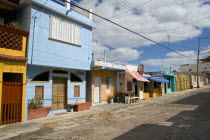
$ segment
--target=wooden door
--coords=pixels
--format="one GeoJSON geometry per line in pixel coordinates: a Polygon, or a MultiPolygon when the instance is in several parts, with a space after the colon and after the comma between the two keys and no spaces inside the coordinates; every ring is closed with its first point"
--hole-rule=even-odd
{"type": "Polygon", "coordinates": [[[1,111],[1,115],[2,113],[0,124],[6,124],[10,123],[19,122],[21,121],[22,103],[22,85],[21,83],[3,82],[2,87],[2,98],[1,111]]]}
{"type": "Polygon", "coordinates": [[[95,76],[94,79],[94,103],[99,103],[100,102],[101,94],[101,84],[102,78],[99,76],[95,76]]]}
{"type": "Polygon", "coordinates": [[[61,110],[66,108],[67,100],[67,78],[62,78],[54,77],[53,80],[53,85],[52,100],[53,110],[61,110]]]}

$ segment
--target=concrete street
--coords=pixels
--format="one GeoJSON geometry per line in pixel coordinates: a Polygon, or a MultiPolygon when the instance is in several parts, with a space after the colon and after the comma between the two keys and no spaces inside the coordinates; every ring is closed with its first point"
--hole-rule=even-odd
{"type": "Polygon", "coordinates": [[[46,118],[20,123],[2,126],[0,126],[0,139],[18,140],[31,139],[47,140],[52,139],[78,140],[82,139],[101,140],[105,139],[124,140],[197,140],[210,140],[210,87],[204,87],[206,88],[195,89],[172,93],[163,96],[141,101],[139,103],[135,103],[128,105],[119,103],[94,107],[88,111],[70,113],[50,116],[46,118]]]}

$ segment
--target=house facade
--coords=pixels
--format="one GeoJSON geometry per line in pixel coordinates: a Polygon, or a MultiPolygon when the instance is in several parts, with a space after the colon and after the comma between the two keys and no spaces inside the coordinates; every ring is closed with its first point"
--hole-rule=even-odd
{"type": "Polygon", "coordinates": [[[88,96],[89,94],[88,102],[92,103],[90,104],[93,105],[104,104],[108,103],[108,98],[111,96],[115,96],[117,92],[117,73],[120,72],[124,71],[126,70],[124,65],[116,64],[108,62],[93,60],[92,63],[92,70],[88,72],[88,76],[87,83],[89,80],[89,84],[87,86],[88,96]]]}
{"type": "MultiPolygon", "coordinates": [[[[47,1],[43,0],[35,1],[37,0],[22,0],[20,6],[22,13],[20,17],[20,21],[24,29],[30,32],[29,36],[27,56],[28,58],[26,93],[27,91],[26,103],[35,98],[43,101],[45,106],[52,106],[51,114],[63,112],[67,112],[67,105],[71,103],[85,102],[86,98],[86,71],[90,70],[92,49],[91,50],[92,34],[92,30],[96,27],[90,16],[89,17],[79,14],[71,9],[69,3],[58,3],[57,1],[51,0],[47,1]]],[[[25,109],[27,113],[27,104],[25,109]]]]}
{"type": "Polygon", "coordinates": [[[208,78],[206,73],[199,72],[199,74],[197,77],[197,72],[176,72],[175,74],[177,78],[178,78],[176,82],[177,82],[178,85],[177,86],[182,89],[192,88],[196,88],[197,86],[197,78],[199,82],[199,86],[202,87],[208,84],[208,78]],[[180,82],[183,84],[178,83],[180,82]]]}
{"type": "Polygon", "coordinates": [[[26,94],[25,89],[26,91],[26,66],[27,62],[26,53],[26,45],[28,36],[28,32],[21,30],[19,26],[15,22],[17,21],[19,14],[18,10],[16,8],[18,7],[18,3],[14,1],[1,1],[0,16],[0,125],[24,121],[26,116],[25,111],[26,102],[25,100],[26,94]]]}
{"type": "Polygon", "coordinates": [[[170,81],[162,77],[153,77],[150,75],[148,75],[152,73],[148,73],[146,74],[142,75],[151,82],[147,83],[145,83],[144,86],[144,91],[149,93],[150,94],[150,98],[151,97],[161,96],[165,94],[165,83],[167,83],[170,81]]]}
{"type": "MultiPolygon", "coordinates": [[[[210,84],[210,63],[209,62],[207,63],[201,62],[203,63],[199,63],[199,67],[198,72],[201,73],[205,73],[207,78],[207,84],[210,84]]],[[[181,65],[180,68],[180,72],[197,72],[197,64],[184,64],[186,65],[181,65]]]]}
{"type": "Polygon", "coordinates": [[[164,83],[163,81],[164,85],[164,89],[165,93],[175,92],[176,90],[176,78],[174,74],[175,73],[168,72],[164,72],[161,71],[157,72],[151,72],[151,76],[156,77],[158,77],[166,79],[166,80],[169,81],[164,83]]]}

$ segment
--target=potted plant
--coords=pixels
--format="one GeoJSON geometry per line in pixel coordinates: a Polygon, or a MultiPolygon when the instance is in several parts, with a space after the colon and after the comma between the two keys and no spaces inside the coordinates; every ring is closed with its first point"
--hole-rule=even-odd
{"type": "Polygon", "coordinates": [[[115,95],[110,95],[108,98],[110,104],[113,104],[114,96],[115,95]]]}
{"type": "Polygon", "coordinates": [[[34,99],[33,99],[29,101],[28,106],[28,120],[36,119],[46,117],[48,114],[48,109],[51,109],[52,107],[53,106],[49,106],[43,107],[43,101],[34,99]]]}
{"type": "Polygon", "coordinates": [[[19,22],[15,21],[13,21],[9,23],[8,26],[9,27],[16,29],[20,29],[19,30],[21,29],[21,24],[20,26],[19,22]]]}

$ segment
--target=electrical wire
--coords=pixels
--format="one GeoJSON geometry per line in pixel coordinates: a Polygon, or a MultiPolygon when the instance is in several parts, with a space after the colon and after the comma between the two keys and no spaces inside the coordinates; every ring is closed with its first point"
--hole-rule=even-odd
{"type": "MultiPolygon", "coordinates": [[[[163,33],[165,37],[165,33],[161,31],[161,29],[152,21],[148,18],[140,14],[138,15],[137,16],[145,22],[149,24],[156,30],[162,33],[162,35],[163,33]]],[[[126,3],[120,3],[120,2],[116,0],[115,1],[120,4],[127,9],[130,9],[128,8],[132,9],[134,7],[126,1],[126,3]]],[[[120,1],[123,2],[121,0],[120,1]]]]}
{"type": "Polygon", "coordinates": [[[130,9],[119,14],[113,16],[107,19],[111,19],[119,16],[126,13],[136,9],[137,8],[146,4],[152,1],[153,0],[150,0],[137,6],[130,9]]]}
{"type": "Polygon", "coordinates": [[[76,7],[77,7],[96,16],[111,23],[124,29],[132,33],[145,39],[158,45],[159,46],[160,46],[176,53],[182,56],[190,59],[194,61],[196,61],[196,60],[187,56],[176,51],[161,44],[157,42],[152,40],[152,39],[146,37],[140,34],[125,27],[112,21],[97,14],[93,12],[91,12],[77,5],[67,1],[65,1],[75,6],[76,7]]]}

